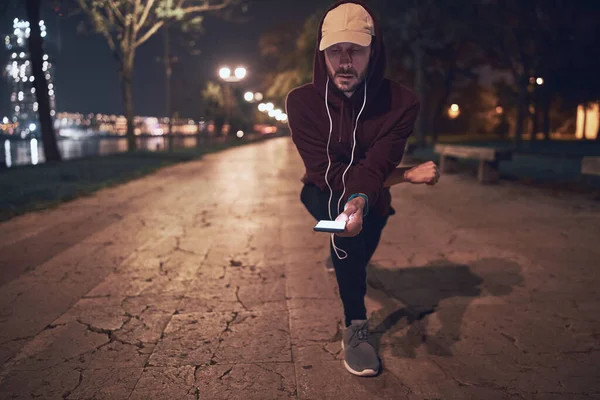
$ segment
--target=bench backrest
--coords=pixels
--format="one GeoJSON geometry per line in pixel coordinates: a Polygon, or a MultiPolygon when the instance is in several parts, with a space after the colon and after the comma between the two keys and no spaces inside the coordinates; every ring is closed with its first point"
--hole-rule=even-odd
{"type": "Polygon", "coordinates": [[[484,147],[464,146],[458,145],[436,144],[434,150],[438,154],[461,158],[465,158],[478,159],[488,161],[494,161],[510,159],[513,151],[507,149],[490,147],[484,147]]]}

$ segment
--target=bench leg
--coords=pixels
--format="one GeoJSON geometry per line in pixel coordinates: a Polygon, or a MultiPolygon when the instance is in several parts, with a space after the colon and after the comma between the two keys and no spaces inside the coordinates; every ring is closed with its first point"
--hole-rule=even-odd
{"type": "Polygon", "coordinates": [[[445,155],[441,155],[440,158],[440,172],[443,173],[447,174],[449,173],[453,173],[457,171],[457,159],[454,157],[449,156],[445,155]]]}
{"type": "Polygon", "coordinates": [[[484,183],[497,183],[499,179],[499,173],[498,162],[496,161],[491,162],[489,161],[480,160],[479,165],[478,174],[478,178],[479,182],[484,183]]]}

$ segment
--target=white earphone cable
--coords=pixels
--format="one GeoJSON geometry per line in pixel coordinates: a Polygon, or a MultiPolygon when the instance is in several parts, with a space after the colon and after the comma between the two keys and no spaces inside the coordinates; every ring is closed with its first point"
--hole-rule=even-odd
{"type": "MultiPolygon", "coordinates": [[[[333,126],[332,119],[328,104],[328,96],[329,76],[327,79],[325,94],[325,103],[327,112],[329,119],[329,133],[327,145],[327,149],[328,165],[325,176],[325,180],[330,192],[328,203],[328,212],[330,220],[334,220],[331,213],[331,202],[333,194],[332,188],[328,180],[328,174],[331,167],[331,160],[329,150],[332,132],[333,126]]],[[[331,233],[330,237],[332,245],[337,257],[341,260],[347,258],[347,253],[342,249],[337,247],[335,243],[335,234],[331,233]],[[339,251],[345,254],[341,257],[338,251],[339,251]]],[[[339,211],[339,204],[338,209],[339,211]]]]}
{"type": "MultiPolygon", "coordinates": [[[[333,126],[332,119],[328,104],[328,96],[329,76],[327,79],[325,94],[325,103],[330,125],[327,146],[328,165],[325,176],[325,180],[330,192],[328,204],[328,211],[330,220],[333,220],[331,213],[331,202],[333,195],[333,191],[328,179],[328,174],[331,167],[331,160],[329,150],[333,126]]],[[[338,201],[337,212],[340,213],[341,201],[346,192],[345,177],[354,160],[354,156],[356,144],[356,133],[359,119],[366,105],[367,97],[367,83],[365,78],[365,87],[363,104],[355,122],[355,126],[353,132],[353,142],[351,160],[348,166],[342,176],[343,192],[338,201]]],[[[342,249],[337,247],[335,243],[335,234],[331,233],[331,243],[338,259],[343,260],[349,255],[342,249]],[[342,258],[338,252],[342,252],[344,255],[342,258]]]]}
{"type": "Polygon", "coordinates": [[[343,188],[343,192],[338,202],[338,212],[339,212],[341,201],[344,196],[346,191],[345,178],[346,174],[353,163],[355,151],[356,143],[356,133],[359,119],[365,107],[367,98],[367,89],[366,78],[365,81],[364,97],[363,104],[355,122],[355,125],[353,133],[353,144],[352,151],[351,160],[348,166],[344,172],[342,176],[343,188]]]}

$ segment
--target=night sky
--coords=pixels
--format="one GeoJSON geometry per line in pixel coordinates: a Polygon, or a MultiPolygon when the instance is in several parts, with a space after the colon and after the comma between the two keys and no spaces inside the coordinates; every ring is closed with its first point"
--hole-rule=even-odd
{"type": "MultiPolygon", "coordinates": [[[[219,66],[225,63],[243,64],[249,67],[249,76],[245,83],[248,90],[262,90],[256,80],[252,80],[252,67],[258,57],[258,41],[261,34],[266,28],[286,22],[290,22],[290,27],[299,26],[312,12],[334,3],[330,0],[251,0],[248,22],[228,22],[209,16],[204,20],[204,33],[199,36],[196,49],[201,51],[201,55],[191,56],[175,44],[174,51],[180,60],[173,68],[174,105],[185,117],[196,118],[201,116],[194,104],[207,80],[216,80],[219,66]]],[[[121,91],[116,62],[112,57],[105,39],[99,35],[77,33],[77,26],[84,16],[60,17],[49,9],[42,12],[48,31],[47,51],[54,57],[57,111],[92,113],[122,113],[121,91]]],[[[159,116],[164,115],[164,68],[156,59],[162,55],[163,47],[161,31],[139,48],[136,54],[134,85],[135,110],[137,115],[159,116]]],[[[24,10],[9,8],[6,14],[0,17],[0,31],[3,37],[12,31],[12,21],[15,17],[24,18],[24,10]]],[[[0,117],[8,115],[9,91],[4,78],[0,84],[0,117]]],[[[6,49],[2,46],[0,58],[4,70],[7,53],[6,49]]],[[[179,37],[174,33],[173,41],[179,37]]]]}

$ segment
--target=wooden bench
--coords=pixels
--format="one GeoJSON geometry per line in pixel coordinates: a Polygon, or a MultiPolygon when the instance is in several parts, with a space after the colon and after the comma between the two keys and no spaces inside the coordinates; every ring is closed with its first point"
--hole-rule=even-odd
{"type": "Polygon", "coordinates": [[[441,173],[451,173],[456,171],[457,167],[457,161],[459,158],[466,159],[479,159],[478,177],[478,181],[484,183],[496,183],[499,179],[499,170],[498,165],[500,161],[512,159],[512,150],[504,148],[478,147],[457,145],[435,144],[434,152],[440,154],[440,169],[441,173]]]}
{"type": "Polygon", "coordinates": [[[581,174],[586,175],[595,175],[600,176],[600,157],[583,157],[581,165],[581,174]]]}

